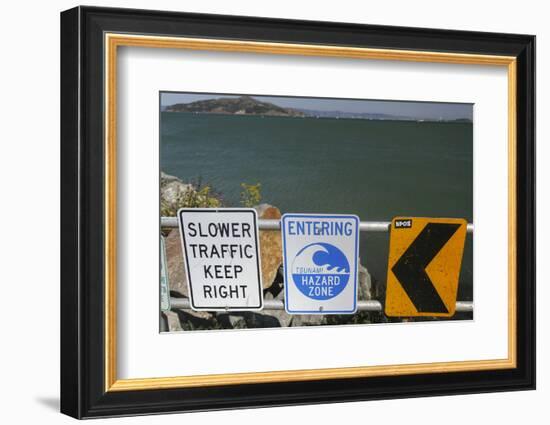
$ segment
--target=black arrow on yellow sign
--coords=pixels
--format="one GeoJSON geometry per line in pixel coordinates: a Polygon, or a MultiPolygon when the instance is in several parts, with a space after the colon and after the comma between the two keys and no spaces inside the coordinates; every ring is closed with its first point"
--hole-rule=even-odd
{"type": "Polygon", "coordinates": [[[428,223],[391,269],[419,313],[425,312],[434,313],[449,313],[449,312],[427,273],[426,268],[439,252],[452,237],[460,226],[460,224],[444,223],[428,223]]]}

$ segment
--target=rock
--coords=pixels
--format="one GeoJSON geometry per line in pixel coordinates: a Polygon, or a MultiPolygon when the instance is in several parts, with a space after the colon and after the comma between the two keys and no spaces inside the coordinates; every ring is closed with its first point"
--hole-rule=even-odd
{"type": "Polygon", "coordinates": [[[304,326],[308,326],[321,325],[326,323],[325,316],[321,314],[311,314],[309,315],[293,315],[292,320],[290,326],[295,327],[304,326]]]}
{"type": "Polygon", "coordinates": [[[192,184],[184,184],[179,178],[161,172],[160,187],[160,198],[162,203],[168,208],[176,210],[177,208],[178,201],[188,192],[197,190],[192,184]]]}
{"type": "Polygon", "coordinates": [[[180,324],[183,330],[207,330],[220,328],[217,326],[217,322],[214,315],[206,312],[198,312],[191,310],[177,310],[176,312],[179,319],[180,324]]]}
{"type": "Polygon", "coordinates": [[[246,313],[245,317],[247,321],[247,328],[271,328],[280,327],[280,322],[274,317],[270,315],[261,314],[257,313],[246,313]]]}
{"type": "Polygon", "coordinates": [[[171,311],[167,311],[163,313],[166,316],[168,325],[168,331],[171,332],[183,331],[183,329],[181,326],[177,313],[171,311]]]}
{"type": "Polygon", "coordinates": [[[280,327],[280,323],[276,318],[271,316],[253,312],[236,312],[232,313],[218,313],[217,319],[221,326],[225,329],[261,328],[269,328],[280,327]]]}
{"type": "MultiPolygon", "coordinates": [[[[280,231],[274,231],[264,230],[259,232],[261,262],[263,289],[269,288],[272,284],[282,263],[282,240],[280,231]]],[[[278,208],[268,204],[261,204],[255,207],[259,219],[281,219],[281,213],[278,208]]]]}
{"type": "MultiPolygon", "coordinates": [[[[276,319],[281,327],[286,327],[290,326],[291,322],[292,322],[293,316],[288,314],[285,310],[262,310],[262,315],[270,316],[276,319]]],[[[284,291],[280,291],[278,295],[274,297],[271,292],[267,292],[264,296],[264,300],[270,300],[274,299],[279,300],[283,302],[284,300],[284,291]]]]}
{"type": "Polygon", "coordinates": [[[237,316],[229,316],[228,318],[232,328],[235,329],[239,329],[246,328],[246,326],[247,328],[246,321],[243,317],[237,316]]]}
{"type": "Polygon", "coordinates": [[[162,186],[170,182],[174,181],[178,181],[181,180],[177,177],[172,175],[170,175],[161,171],[160,181],[160,185],[162,186]]]}
{"type": "Polygon", "coordinates": [[[361,264],[359,259],[358,270],[358,300],[372,300],[372,281],[371,276],[366,267],[361,264]]]}
{"type": "Polygon", "coordinates": [[[166,257],[169,286],[170,291],[176,292],[182,296],[188,298],[188,284],[183,261],[184,259],[180,237],[178,228],[171,230],[165,239],[166,257]]]}
{"type": "MultiPolygon", "coordinates": [[[[165,239],[166,259],[168,276],[169,288],[172,296],[174,295],[185,298],[189,298],[188,291],[188,285],[184,263],[184,257],[178,228],[171,230],[165,239]]],[[[184,310],[190,315],[199,319],[208,320],[212,318],[212,314],[205,311],[195,311],[188,309],[190,310],[184,310]]]]}

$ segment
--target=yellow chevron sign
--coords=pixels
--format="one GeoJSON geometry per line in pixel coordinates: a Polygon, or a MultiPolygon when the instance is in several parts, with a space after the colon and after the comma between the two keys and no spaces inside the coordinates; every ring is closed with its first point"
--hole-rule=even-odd
{"type": "Polygon", "coordinates": [[[455,315],[457,291],[467,229],[467,221],[463,219],[404,217],[395,217],[391,224],[385,309],[385,314],[390,317],[410,317],[427,316],[450,317],[455,315]]]}

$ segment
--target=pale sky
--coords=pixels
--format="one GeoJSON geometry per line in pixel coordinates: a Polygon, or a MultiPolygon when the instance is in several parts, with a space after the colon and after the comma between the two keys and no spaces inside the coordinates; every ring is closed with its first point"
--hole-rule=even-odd
{"type": "MultiPolygon", "coordinates": [[[[463,103],[424,102],[402,101],[390,101],[343,99],[335,99],[303,97],[263,96],[249,95],[260,101],[269,102],[282,107],[296,108],[320,111],[335,111],[357,113],[376,113],[423,119],[455,119],[462,118],[473,119],[473,104],[463,103]]],[[[189,93],[161,92],[161,106],[166,106],[178,103],[185,103],[222,97],[227,98],[234,98],[242,95],[238,95],[203,93],[189,93]]]]}

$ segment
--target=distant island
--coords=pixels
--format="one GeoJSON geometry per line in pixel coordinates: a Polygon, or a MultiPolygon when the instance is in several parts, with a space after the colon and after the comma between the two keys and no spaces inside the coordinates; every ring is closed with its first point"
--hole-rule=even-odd
{"type": "Polygon", "coordinates": [[[204,100],[187,103],[178,103],[166,107],[165,112],[172,112],[207,113],[223,114],[246,115],[280,116],[299,117],[306,117],[305,113],[291,108],[285,108],[266,102],[259,101],[249,96],[243,96],[236,98],[223,98],[204,100]]]}
{"type": "Polygon", "coordinates": [[[220,98],[196,101],[188,103],[178,103],[162,107],[164,112],[203,113],[238,115],[248,115],[293,117],[306,118],[304,117],[321,118],[354,119],[399,121],[430,122],[446,122],[469,123],[473,122],[468,118],[446,119],[423,118],[377,113],[368,113],[333,111],[312,110],[281,107],[269,102],[260,101],[250,96],[241,96],[236,98],[220,98]]]}

